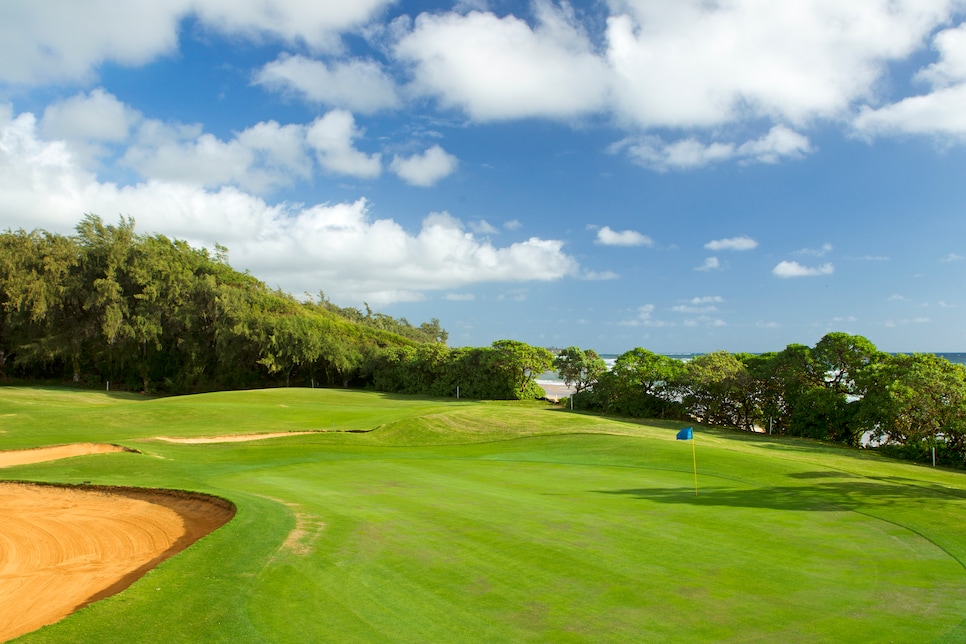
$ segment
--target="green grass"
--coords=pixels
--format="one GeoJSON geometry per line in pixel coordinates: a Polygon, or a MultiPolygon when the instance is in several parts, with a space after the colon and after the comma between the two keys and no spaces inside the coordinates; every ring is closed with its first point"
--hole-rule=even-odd
{"type": "Polygon", "coordinates": [[[109,441],[139,449],[143,454],[107,454],[0,470],[1,479],[185,488],[224,496],[239,506],[235,520],[162,565],[125,591],[21,639],[25,642],[322,642],[500,642],[715,641],[750,642],[960,642],[966,640],[966,476],[801,440],[779,439],[706,428],[696,430],[699,495],[694,494],[691,444],[674,440],[676,424],[646,425],[562,412],[538,403],[473,403],[342,391],[297,389],[225,393],[161,399],[51,389],[5,388],[0,390],[0,446],[5,449],[83,441],[109,441]],[[156,435],[191,436],[310,429],[320,433],[247,443],[187,445],[150,440],[156,435]],[[296,526],[301,538],[283,545],[296,526]]]}

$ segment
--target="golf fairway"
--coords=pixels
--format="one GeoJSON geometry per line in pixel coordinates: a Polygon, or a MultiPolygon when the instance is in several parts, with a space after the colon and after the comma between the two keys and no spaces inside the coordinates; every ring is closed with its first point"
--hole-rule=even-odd
{"type": "Polygon", "coordinates": [[[918,467],[815,443],[695,427],[698,495],[695,491],[691,443],[673,440],[679,425],[651,426],[561,412],[539,403],[473,403],[326,390],[279,390],[154,399],[53,390],[0,388],[1,443],[7,450],[77,442],[110,442],[141,451],[93,455],[0,469],[0,479],[180,489],[220,496],[238,507],[233,520],[151,571],[127,589],[17,640],[22,642],[139,641],[306,642],[617,641],[953,642],[966,640],[966,527],[966,481],[962,473],[918,467]],[[249,442],[181,444],[155,439],[280,431],[316,431],[249,442]]]}

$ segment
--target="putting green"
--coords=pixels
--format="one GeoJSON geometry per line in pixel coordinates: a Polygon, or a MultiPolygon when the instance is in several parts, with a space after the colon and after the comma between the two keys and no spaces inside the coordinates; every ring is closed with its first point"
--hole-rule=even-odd
{"type": "MultiPolygon", "coordinates": [[[[920,641],[928,633],[938,636],[959,623],[966,608],[966,575],[960,563],[937,545],[908,527],[852,510],[858,502],[812,492],[808,487],[764,488],[705,475],[706,488],[695,499],[690,472],[655,471],[640,467],[518,462],[497,448],[470,458],[368,458],[280,468],[249,489],[298,504],[301,512],[318,518],[317,529],[305,537],[303,552],[277,552],[279,566],[263,576],[256,602],[284,587],[283,603],[299,611],[333,605],[316,636],[324,638],[336,622],[340,631],[380,639],[400,631],[436,640],[455,633],[477,633],[485,640],[576,638],[651,641],[729,641],[753,637],[794,641],[920,641]],[[293,586],[283,562],[301,571],[293,586]]],[[[261,609],[260,631],[294,642],[307,625],[261,609]]],[[[597,438],[528,439],[526,450],[559,449],[573,453],[598,446],[597,438]]],[[[850,480],[823,478],[825,486],[850,480]]],[[[861,494],[890,494],[885,488],[861,494]]]]}

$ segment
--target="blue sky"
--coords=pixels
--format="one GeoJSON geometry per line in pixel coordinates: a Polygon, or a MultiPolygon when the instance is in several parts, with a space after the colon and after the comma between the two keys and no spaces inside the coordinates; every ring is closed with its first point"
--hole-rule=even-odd
{"type": "Polygon", "coordinates": [[[85,213],[134,217],[139,231],[229,247],[230,264],[295,295],[323,293],[339,305],[373,308],[417,323],[439,317],[454,347],[511,338],[546,346],[577,345],[615,354],[640,345],[658,352],[779,350],[789,343],[813,344],[829,330],[861,334],[889,351],[966,351],[966,3],[960,0],[727,0],[612,0],[584,3],[467,0],[455,3],[372,0],[150,0],[62,2],[14,0],[0,5],[0,227],[71,232],[85,213]]]}

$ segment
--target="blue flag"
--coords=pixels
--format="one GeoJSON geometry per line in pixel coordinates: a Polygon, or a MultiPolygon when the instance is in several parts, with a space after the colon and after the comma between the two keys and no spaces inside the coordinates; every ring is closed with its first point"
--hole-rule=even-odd
{"type": "Polygon", "coordinates": [[[678,432],[676,435],[676,440],[693,440],[693,431],[692,427],[686,427],[678,432]]]}

